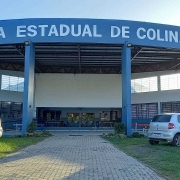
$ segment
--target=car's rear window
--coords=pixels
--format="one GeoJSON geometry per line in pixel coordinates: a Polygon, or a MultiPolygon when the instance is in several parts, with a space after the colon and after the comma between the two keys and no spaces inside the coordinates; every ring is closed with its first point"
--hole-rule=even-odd
{"type": "Polygon", "coordinates": [[[170,122],[171,116],[172,115],[157,115],[153,117],[152,122],[170,122]]]}

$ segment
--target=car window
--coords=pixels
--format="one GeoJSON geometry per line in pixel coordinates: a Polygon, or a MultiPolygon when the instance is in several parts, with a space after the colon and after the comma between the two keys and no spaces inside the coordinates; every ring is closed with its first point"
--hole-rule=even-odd
{"type": "Polygon", "coordinates": [[[172,115],[157,115],[153,117],[152,122],[170,122],[171,116],[172,115]]]}
{"type": "Polygon", "coordinates": [[[180,116],[178,116],[178,123],[180,123],[180,116]]]}

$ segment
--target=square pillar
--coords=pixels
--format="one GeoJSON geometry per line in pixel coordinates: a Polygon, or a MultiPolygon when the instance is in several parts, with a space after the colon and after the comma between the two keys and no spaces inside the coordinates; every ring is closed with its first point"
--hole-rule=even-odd
{"type": "Polygon", "coordinates": [[[34,78],[35,60],[35,47],[33,43],[29,41],[27,41],[25,45],[25,56],[24,73],[24,89],[23,106],[23,112],[22,129],[22,134],[24,134],[27,132],[27,128],[28,126],[32,121],[34,114],[34,78]]]}
{"type": "Polygon", "coordinates": [[[123,45],[122,52],[122,123],[124,123],[126,127],[125,133],[127,134],[125,135],[131,136],[132,134],[132,127],[131,110],[131,44],[127,42],[123,45]]]}

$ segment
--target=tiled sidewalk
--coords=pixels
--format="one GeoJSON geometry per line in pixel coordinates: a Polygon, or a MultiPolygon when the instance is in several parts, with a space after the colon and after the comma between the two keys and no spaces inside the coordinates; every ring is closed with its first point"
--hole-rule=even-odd
{"type": "Polygon", "coordinates": [[[0,160],[0,179],[3,180],[32,180],[30,179],[39,180],[108,180],[158,180],[163,179],[150,169],[131,157],[120,151],[112,145],[102,139],[98,136],[87,135],[79,136],[56,135],[37,144],[26,148],[20,151],[0,160]]]}

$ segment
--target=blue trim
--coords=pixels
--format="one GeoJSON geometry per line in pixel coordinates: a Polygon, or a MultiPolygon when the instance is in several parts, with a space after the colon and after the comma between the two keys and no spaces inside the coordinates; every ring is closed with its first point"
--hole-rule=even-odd
{"type": "Polygon", "coordinates": [[[144,119],[132,119],[132,124],[136,123],[141,124],[149,124],[152,118],[146,118],[144,119]]]}
{"type": "Polygon", "coordinates": [[[131,47],[128,47],[128,43],[127,42],[123,45],[122,54],[122,122],[125,124],[126,128],[126,133],[129,137],[132,133],[131,128],[132,124],[131,115],[131,47]]]}
{"type": "Polygon", "coordinates": [[[30,19],[8,20],[0,20],[0,44],[12,44],[23,43],[30,40],[35,43],[61,42],[68,43],[94,43],[123,44],[127,41],[132,43],[133,45],[148,46],[175,48],[180,49],[180,29],[178,26],[174,26],[159,24],[142,22],[119,20],[113,20],[91,19],[78,19],[44,18],[39,18],[37,19],[30,19]]]}
{"type": "Polygon", "coordinates": [[[24,134],[27,132],[27,128],[30,123],[32,122],[33,116],[34,94],[34,76],[35,58],[35,51],[34,44],[30,42],[29,41],[29,45],[26,45],[25,48],[25,62],[24,79],[24,91],[23,108],[23,112],[22,129],[22,134],[24,134]]]}
{"type": "Polygon", "coordinates": [[[41,130],[42,131],[46,130],[45,126],[43,125],[45,124],[37,124],[37,126],[36,130],[41,130]]]}
{"type": "Polygon", "coordinates": [[[2,126],[4,131],[6,131],[10,129],[15,129],[14,123],[15,124],[22,124],[22,119],[20,118],[1,118],[2,122],[2,126]]]}

